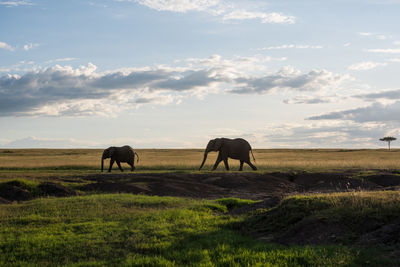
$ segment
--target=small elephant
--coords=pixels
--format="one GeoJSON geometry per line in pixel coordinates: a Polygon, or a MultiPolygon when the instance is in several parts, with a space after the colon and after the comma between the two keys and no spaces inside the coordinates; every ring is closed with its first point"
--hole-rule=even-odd
{"type": "Polygon", "coordinates": [[[210,140],[207,146],[205,151],[203,160],[199,169],[200,171],[203,166],[207,158],[207,154],[211,151],[218,151],[219,153],[216,161],[214,165],[212,170],[215,170],[220,162],[223,161],[225,166],[226,170],[229,170],[228,159],[229,158],[240,160],[240,166],[239,171],[243,171],[243,162],[247,163],[253,170],[257,170],[256,166],[255,166],[250,162],[249,151],[251,152],[254,162],[255,160],[250,144],[245,140],[241,138],[234,139],[222,138],[215,138],[217,139],[210,140]]]}
{"type": "Polygon", "coordinates": [[[124,162],[128,163],[131,167],[131,171],[134,171],[135,169],[134,163],[135,155],[137,156],[137,162],[139,162],[139,157],[138,155],[130,146],[126,145],[127,146],[117,147],[110,147],[104,150],[103,155],[102,153],[101,170],[103,173],[104,159],[110,158],[110,163],[108,171],[110,173],[115,160],[122,173],[123,169],[121,167],[120,162],[124,162]]]}

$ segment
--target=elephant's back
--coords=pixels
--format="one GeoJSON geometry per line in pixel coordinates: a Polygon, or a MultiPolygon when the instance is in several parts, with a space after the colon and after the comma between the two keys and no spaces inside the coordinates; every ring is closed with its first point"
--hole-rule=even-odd
{"type": "Polygon", "coordinates": [[[251,147],[249,143],[249,142],[242,138],[237,138],[232,140],[235,140],[233,141],[239,144],[242,144],[240,145],[249,149],[251,149],[251,147]]]}
{"type": "Polygon", "coordinates": [[[122,147],[124,150],[128,150],[133,151],[133,148],[131,146],[127,145],[126,145],[122,147]]]}

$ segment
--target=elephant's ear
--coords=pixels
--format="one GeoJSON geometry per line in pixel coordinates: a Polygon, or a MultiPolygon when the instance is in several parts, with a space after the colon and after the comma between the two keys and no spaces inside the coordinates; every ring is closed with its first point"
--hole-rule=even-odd
{"type": "Polygon", "coordinates": [[[109,150],[109,157],[112,158],[116,150],[115,147],[110,147],[109,150]]]}
{"type": "Polygon", "coordinates": [[[221,149],[222,145],[222,143],[223,143],[221,138],[217,138],[216,140],[215,138],[215,151],[219,151],[221,149]]]}

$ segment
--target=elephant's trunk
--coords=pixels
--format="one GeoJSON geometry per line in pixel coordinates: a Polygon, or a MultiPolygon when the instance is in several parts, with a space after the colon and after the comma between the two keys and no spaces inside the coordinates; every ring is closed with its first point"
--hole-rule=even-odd
{"type": "Polygon", "coordinates": [[[208,152],[205,152],[204,155],[204,157],[200,167],[199,169],[200,171],[203,166],[206,160],[208,152]]]}
{"type": "Polygon", "coordinates": [[[102,156],[101,163],[101,172],[103,172],[104,162],[104,157],[105,159],[104,151],[102,156]]]}

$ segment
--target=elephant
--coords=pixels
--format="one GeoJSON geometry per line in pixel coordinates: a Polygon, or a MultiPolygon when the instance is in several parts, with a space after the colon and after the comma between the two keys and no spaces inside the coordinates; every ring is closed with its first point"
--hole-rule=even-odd
{"type": "Polygon", "coordinates": [[[224,160],[225,169],[229,171],[228,158],[236,159],[240,160],[240,166],[239,171],[243,171],[243,162],[247,163],[253,170],[257,170],[256,166],[253,165],[250,161],[249,151],[251,152],[254,162],[255,160],[250,144],[245,140],[241,138],[232,139],[224,138],[217,138],[209,141],[205,151],[203,160],[199,169],[200,171],[203,166],[206,160],[208,153],[212,151],[218,151],[219,153],[216,161],[214,165],[212,170],[215,170],[220,162],[224,160]]]}
{"type": "Polygon", "coordinates": [[[106,149],[104,151],[102,155],[101,168],[101,170],[103,173],[104,159],[110,158],[110,163],[109,167],[108,172],[111,172],[112,167],[114,163],[115,160],[117,164],[122,173],[124,171],[121,167],[120,162],[124,162],[128,163],[131,167],[131,171],[134,171],[135,169],[134,163],[135,155],[137,156],[137,162],[139,162],[139,156],[130,146],[126,145],[126,146],[119,147],[115,147],[113,146],[106,149]]]}

